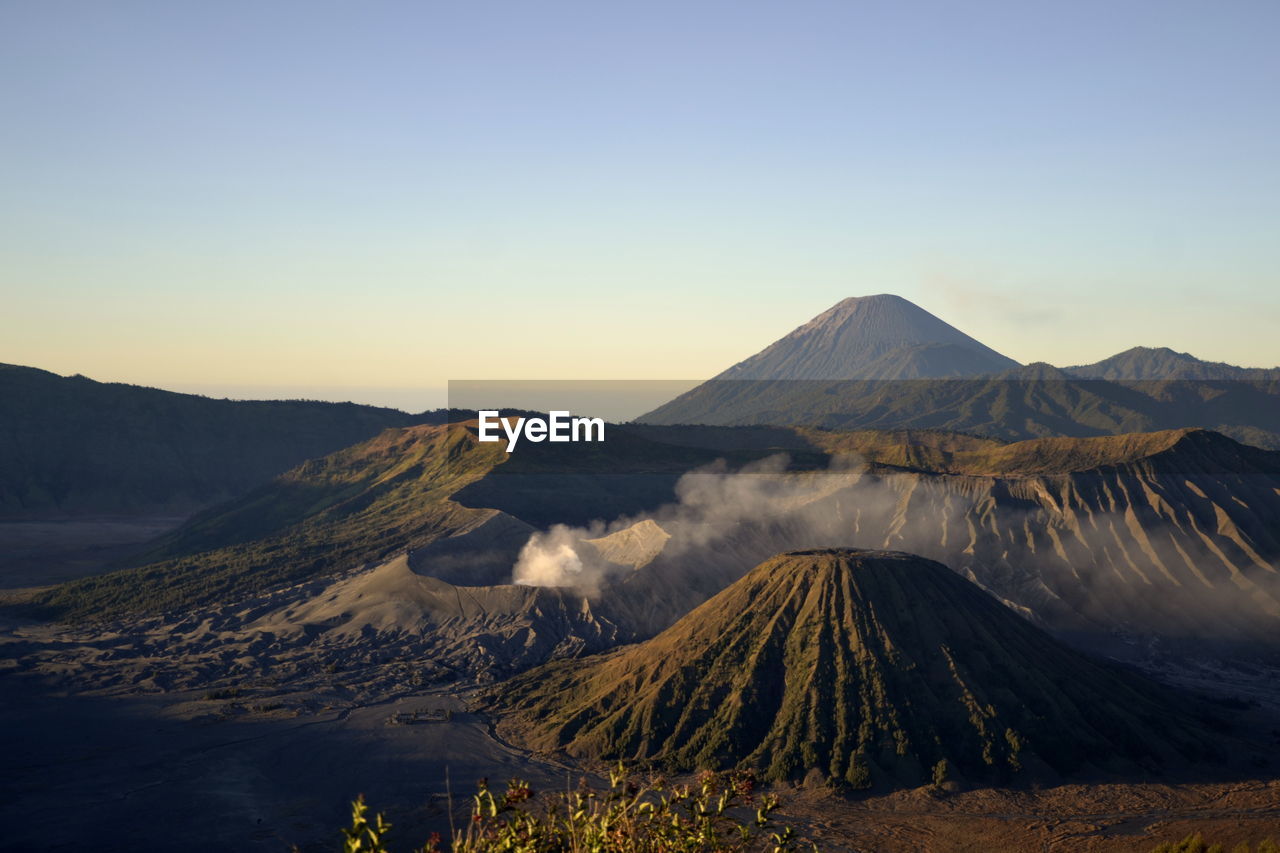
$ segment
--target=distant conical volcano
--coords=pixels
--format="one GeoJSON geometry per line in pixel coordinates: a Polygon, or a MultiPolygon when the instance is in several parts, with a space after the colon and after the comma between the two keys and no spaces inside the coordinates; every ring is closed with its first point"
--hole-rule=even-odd
{"type": "Polygon", "coordinates": [[[907,300],[892,294],[847,298],[757,354],[723,372],[714,379],[796,380],[891,379],[937,378],[999,372],[1017,366],[1017,362],[998,353],[907,300]]]}
{"type": "Polygon", "coordinates": [[[839,549],[791,552],[773,558],[648,642],[584,660],[550,664],[513,679],[492,695],[504,732],[538,750],[564,750],[574,756],[656,762],[675,770],[736,766],[756,766],[776,781],[814,774],[857,787],[917,785],[944,776],[991,780],[1087,771],[1146,772],[1209,755],[1211,741],[1193,715],[1196,703],[1136,676],[1071,651],[939,563],[904,553],[839,549]]]}

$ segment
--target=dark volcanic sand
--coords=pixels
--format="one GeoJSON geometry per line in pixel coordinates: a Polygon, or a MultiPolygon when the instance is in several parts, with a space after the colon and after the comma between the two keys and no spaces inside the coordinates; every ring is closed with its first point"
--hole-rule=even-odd
{"type": "Polygon", "coordinates": [[[425,706],[463,709],[456,697],[428,696],[374,706],[330,710],[296,718],[269,711],[220,720],[209,710],[233,702],[164,696],[94,698],[53,693],[28,676],[5,674],[0,676],[0,748],[5,767],[0,784],[0,820],[5,828],[0,849],[29,850],[171,851],[286,850],[295,843],[305,850],[332,850],[347,819],[350,799],[362,791],[375,808],[392,811],[399,848],[422,844],[431,831],[447,831],[445,768],[452,780],[455,804],[465,810],[480,776],[500,781],[519,774],[539,786],[564,786],[566,777],[551,765],[530,763],[489,736],[485,723],[473,714],[457,712],[450,722],[388,727],[385,722],[392,710],[425,706]]]}
{"type": "Polygon", "coordinates": [[[103,572],[112,563],[136,553],[147,542],[175,528],[185,519],[181,516],[96,518],[52,520],[0,521],[0,592],[47,586],[103,572]]]}

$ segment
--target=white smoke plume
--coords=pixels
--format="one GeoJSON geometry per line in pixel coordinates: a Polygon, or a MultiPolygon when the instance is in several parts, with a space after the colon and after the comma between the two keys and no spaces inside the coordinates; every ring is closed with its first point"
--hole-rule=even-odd
{"type": "Polygon", "coordinates": [[[588,579],[584,571],[584,566],[574,547],[575,543],[580,537],[573,529],[559,523],[545,533],[535,533],[522,549],[513,574],[515,583],[534,586],[582,586],[587,584],[588,579]]]}
{"type": "MultiPolygon", "coordinates": [[[[620,568],[604,558],[589,542],[650,519],[671,537],[663,549],[664,557],[675,557],[689,550],[708,547],[744,525],[786,519],[805,527],[814,526],[815,519],[805,518],[808,508],[858,481],[866,465],[856,456],[837,457],[825,471],[788,472],[789,456],[779,454],[732,471],[723,460],[682,475],[675,488],[677,501],[646,515],[623,517],[608,523],[600,521],[585,527],[553,526],[550,530],[534,534],[523,548],[513,571],[513,582],[525,585],[571,587],[591,595],[597,592],[609,573],[620,568]]],[[[832,529],[839,525],[835,514],[829,514],[832,529]]]]}

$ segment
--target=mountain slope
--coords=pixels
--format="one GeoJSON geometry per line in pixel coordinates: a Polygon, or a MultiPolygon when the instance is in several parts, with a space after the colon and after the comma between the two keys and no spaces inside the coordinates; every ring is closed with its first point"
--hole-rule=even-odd
{"type": "Polygon", "coordinates": [[[100,383],[81,376],[65,377],[32,368],[0,364],[0,516],[79,515],[95,513],[121,515],[161,512],[185,513],[237,495],[304,461],[364,440],[386,428],[420,422],[423,417],[367,406],[308,401],[230,401],[122,384],[100,383]]]}
{"type": "Polygon", "coordinates": [[[885,294],[845,299],[757,354],[737,364],[714,378],[720,380],[819,380],[941,377],[993,372],[1016,366],[1015,362],[989,348],[899,296],[885,294]]]}
{"type": "Polygon", "coordinates": [[[616,652],[563,665],[553,663],[517,677],[489,695],[493,707],[505,714],[498,730],[539,750],[563,750],[574,756],[658,762],[678,770],[745,765],[761,768],[773,780],[796,779],[810,771],[854,785],[921,785],[939,763],[971,780],[1001,780],[1025,770],[1035,776],[1095,769],[1117,772],[1147,771],[1214,754],[1200,722],[1184,710],[1193,704],[1137,677],[1073,653],[940,564],[907,554],[848,550],[794,551],[768,560],[654,639],[616,652]]]}

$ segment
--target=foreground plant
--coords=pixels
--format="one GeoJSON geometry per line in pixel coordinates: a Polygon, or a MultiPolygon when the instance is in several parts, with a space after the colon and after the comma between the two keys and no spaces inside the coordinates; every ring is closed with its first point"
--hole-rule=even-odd
{"type": "MultiPolygon", "coordinates": [[[[797,843],[791,828],[778,826],[774,818],[779,802],[774,795],[755,796],[755,775],[744,771],[702,773],[693,784],[670,785],[660,777],[640,784],[620,767],[610,774],[610,789],[597,792],[584,784],[576,791],[537,795],[525,780],[512,779],[502,795],[495,794],[483,780],[474,798],[470,822],[453,832],[448,850],[454,853],[668,853],[676,851],[742,853],[791,851],[797,843]]],[[[344,853],[390,853],[386,840],[390,826],[380,813],[371,820],[362,797],[353,804],[352,825],[344,830],[344,853]]],[[[424,853],[440,853],[440,839],[434,838],[420,850],[424,853]]]]}

